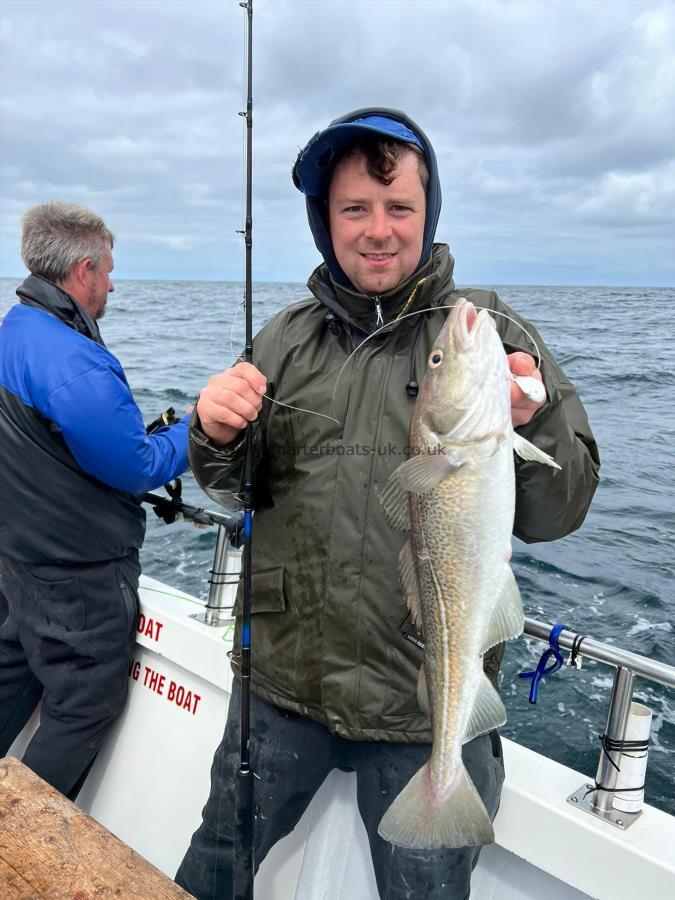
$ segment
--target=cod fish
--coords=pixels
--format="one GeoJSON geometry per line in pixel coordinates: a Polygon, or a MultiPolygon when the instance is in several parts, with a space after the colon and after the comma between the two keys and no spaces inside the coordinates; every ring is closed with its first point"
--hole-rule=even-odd
{"type": "Polygon", "coordinates": [[[425,660],[418,677],[419,706],[431,716],[434,743],[429,761],[417,772],[385,813],[378,828],[380,836],[395,844],[416,850],[484,845],[495,840],[491,820],[462,762],[462,744],[505,723],[505,707],[483,671],[482,654],[499,642],[516,637],[523,631],[524,621],[519,591],[510,566],[515,500],[514,451],[523,458],[559,468],[552,458],[515,433],[511,423],[510,396],[511,375],[503,346],[487,309],[477,313],[472,303],[461,297],[452,309],[429,355],[426,375],[413,414],[410,432],[411,457],[392,474],[381,495],[382,508],[391,527],[410,534],[399,556],[399,577],[413,619],[425,636],[425,660]]]}

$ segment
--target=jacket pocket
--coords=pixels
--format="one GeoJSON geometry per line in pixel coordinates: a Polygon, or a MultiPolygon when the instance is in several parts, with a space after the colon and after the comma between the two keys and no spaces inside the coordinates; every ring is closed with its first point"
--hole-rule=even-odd
{"type": "MultiPolygon", "coordinates": [[[[284,567],[277,567],[251,573],[251,665],[254,672],[254,679],[268,688],[273,687],[286,694],[295,690],[297,679],[297,653],[299,644],[300,626],[299,618],[291,597],[284,567]]],[[[243,598],[243,580],[240,580],[233,612],[234,616],[241,617],[243,598]]],[[[239,617],[235,644],[235,660],[239,650],[241,619],[239,617]]]]}
{"type": "MultiPolygon", "coordinates": [[[[284,567],[275,567],[275,568],[253,572],[251,576],[251,614],[266,613],[279,613],[284,612],[286,605],[284,590],[284,567]]],[[[243,576],[239,582],[233,612],[234,617],[241,616],[243,603],[243,576]]]]}
{"type": "Polygon", "coordinates": [[[86,610],[84,597],[80,583],[77,578],[71,578],[56,580],[41,578],[30,572],[29,576],[35,591],[36,604],[42,616],[49,626],[57,628],[65,632],[80,632],[86,627],[86,610]]]}

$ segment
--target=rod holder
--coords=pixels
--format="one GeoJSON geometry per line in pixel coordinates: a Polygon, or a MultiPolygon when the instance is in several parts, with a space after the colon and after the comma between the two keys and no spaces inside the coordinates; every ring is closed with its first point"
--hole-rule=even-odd
{"type": "MultiPolygon", "coordinates": [[[[624,812],[613,807],[622,754],[620,750],[606,750],[602,748],[596,774],[596,785],[584,784],[566,800],[581,809],[623,830],[629,827],[639,816],[640,812],[624,812]]],[[[634,676],[629,669],[618,667],[614,679],[605,734],[612,741],[621,742],[625,740],[632,699],[634,676]]]]}
{"type": "Polygon", "coordinates": [[[213,627],[223,624],[232,618],[233,597],[232,587],[238,585],[240,564],[239,559],[240,551],[234,548],[230,542],[230,535],[226,527],[219,525],[217,535],[213,564],[210,574],[208,599],[203,613],[194,614],[191,618],[213,627]]]}
{"type": "MultiPolygon", "coordinates": [[[[624,741],[629,717],[632,698],[634,675],[628,670],[619,666],[615,674],[605,734],[611,741],[624,741]]],[[[621,751],[603,751],[600,755],[595,782],[601,786],[594,794],[592,805],[597,812],[608,813],[612,808],[621,759],[621,751]]]]}
{"type": "MultiPolygon", "coordinates": [[[[565,628],[558,637],[558,646],[564,651],[575,651],[578,656],[616,667],[605,735],[620,744],[629,736],[628,730],[631,711],[631,701],[634,676],[636,676],[675,690],[675,667],[574,632],[565,628]]],[[[597,784],[606,790],[598,789],[595,784],[585,784],[567,798],[567,802],[624,831],[640,816],[635,798],[625,799],[629,793],[625,789],[618,806],[615,801],[621,797],[626,784],[602,750],[596,775],[597,784]]],[[[548,644],[553,625],[526,618],[524,631],[526,635],[548,644]]],[[[627,757],[620,751],[607,750],[609,756],[615,764],[623,768],[623,775],[628,776],[627,757]]],[[[648,740],[648,726],[642,725],[639,736],[648,740]]],[[[643,796],[640,792],[640,803],[643,796]]]]}
{"type": "Polygon", "coordinates": [[[621,772],[618,777],[613,802],[614,809],[623,812],[635,813],[641,810],[644,799],[644,786],[647,766],[652,716],[651,709],[634,701],[631,705],[626,734],[626,740],[630,746],[622,752],[620,768],[621,772]]]}

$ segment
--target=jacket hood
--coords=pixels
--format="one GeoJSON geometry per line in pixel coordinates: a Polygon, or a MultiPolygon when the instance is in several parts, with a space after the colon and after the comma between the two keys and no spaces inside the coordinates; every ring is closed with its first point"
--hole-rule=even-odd
{"type": "Polygon", "coordinates": [[[29,275],[16,291],[22,304],[40,309],[54,316],[70,327],[99,344],[105,346],[98,327],[95,321],[84,308],[66,292],[41,276],[29,275]]]}
{"type": "Polygon", "coordinates": [[[441,207],[441,191],[435,154],[431,143],[420,127],[402,111],[386,108],[362,108],[335,119],[322,131],[317,133],[300,152],[293,168],[294,183],[306,196],[306,206],[309,223],[315,243],[335,283],[353,290],[353,286],[336,259],[328,227],[325,191],[335,155],[344,147],[362,135],[375,133],[390,138],[416,143],[423,150],[429,175],[426,193],[426,216],[421,256],[413,277],[431,258],[434,238],[441,207]]]}

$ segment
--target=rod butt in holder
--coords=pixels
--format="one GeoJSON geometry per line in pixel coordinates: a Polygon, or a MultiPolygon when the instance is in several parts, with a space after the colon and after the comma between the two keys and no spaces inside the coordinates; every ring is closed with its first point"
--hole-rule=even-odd
{"type": "Polygon", "coordinates": [[[195,620],[214,627],[222,624],[232,618],[232,613],[239,577],[241,553],[230,543],[230,533],[223,525],[219,525],[213,564],[210,574],[208,600],[204,612],[192,615],[195,620]]]}

